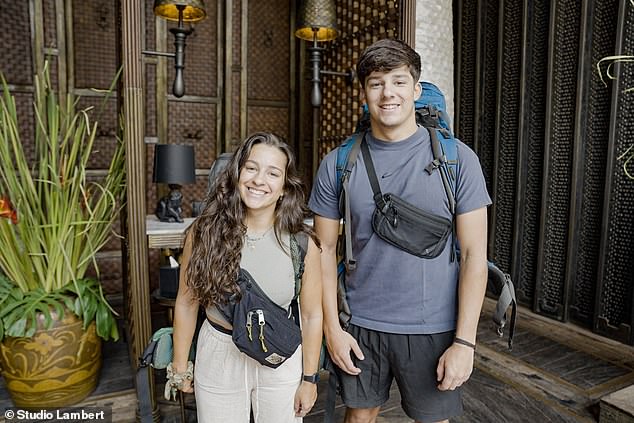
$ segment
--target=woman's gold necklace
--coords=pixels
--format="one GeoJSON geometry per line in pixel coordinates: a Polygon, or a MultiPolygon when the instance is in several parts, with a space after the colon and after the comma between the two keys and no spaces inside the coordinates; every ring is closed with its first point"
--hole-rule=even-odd
{"type": "Polygon", "coordinates": [[[248,248],[253,249],[251,250],[255,249],[257,242],[263,239],[270,233],[273,228],[273,226],[271,226],[271,227],[261,234],[256,236],[251,236],[247,233],[245,233],[245,237],[246,243],[248,248]]]}

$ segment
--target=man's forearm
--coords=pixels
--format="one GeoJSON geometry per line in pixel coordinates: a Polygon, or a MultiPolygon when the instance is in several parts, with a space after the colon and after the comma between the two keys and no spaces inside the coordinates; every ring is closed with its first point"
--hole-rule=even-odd
{"type": "Polygon", "coordinates": [[[459,281],[458,312],[458,319],[456,332],[456,336],[470,342],[475,343],[477,328],[483,301],[486,290],[487,276],[487,266],[485,257],[469,257],[468,255],[461,260],[459,281]]]}

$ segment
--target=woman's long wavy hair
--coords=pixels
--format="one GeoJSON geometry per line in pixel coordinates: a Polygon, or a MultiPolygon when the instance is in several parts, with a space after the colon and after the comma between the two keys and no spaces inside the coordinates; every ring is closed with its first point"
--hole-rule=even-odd
{"type": "Polygon", "coordinates": [[[239,271],[242,249],[247,228],[245,224],[247,209],[240,196],[238,185],[240,173],[251,152],[254,145],[263,144],[278,148],[287,158],[283,195],[276,205],[274,221],[275,234],[279,244],[290,254],[280,241],[282,233],[295,234],[299,232],[307,232],[319,247],[319,242],[312,228],[303,222],[309,211],[305,205],[305,197],[303,185],[297,174],[294,156],[290,147],[276,136],[270,133],[258,132],[245,139],[223,171],[219,175],[215,188],[207,196],[203,211],[188,230],[188,236],[192,238],[192,252],[187,271],[187,283],[193,293],[194,298],[205,308],[211,305],[224,304],[230,296],[238,292],[237,277],[239,271]]]}

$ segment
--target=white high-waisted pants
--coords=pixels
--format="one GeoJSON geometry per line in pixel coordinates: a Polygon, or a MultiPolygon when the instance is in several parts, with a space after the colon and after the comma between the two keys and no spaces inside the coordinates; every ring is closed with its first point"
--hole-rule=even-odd
{"type": "Polygon", "coordinates": [[[217,331],[206,320],[200,330],[197,345],[194,376],[194,382],[198,422],[205,423],[249,423],[251,404],[256,423],[301,423],[303,418],[295,417],[294,406],[294,395],[301,381],[302,369],[302,354],[300,345],[295,353],[284,363],[276,369],[264,366],[239,351],[233,342],[231,336],[217,331]]]}

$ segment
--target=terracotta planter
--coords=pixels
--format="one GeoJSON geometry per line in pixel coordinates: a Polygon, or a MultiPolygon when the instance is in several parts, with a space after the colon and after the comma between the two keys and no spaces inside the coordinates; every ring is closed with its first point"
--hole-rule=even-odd
{"type": "Polygon", "coordinates": [[[88,396],[96,387],[101,366],[101,339],[97,336],[94,321],[85,332],[82,328],[82,321],[67,309],[62,320],[55,321],[52,328],[47,330],[40,329],[30,338],[5,338],[0,345],[0,366],[10,395],[16,407],[29,408],[61,407],[76,404],[88,396]]]}

